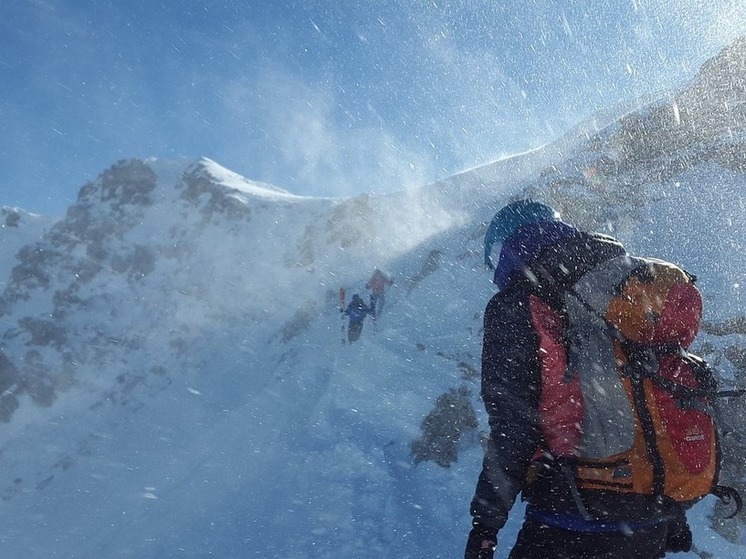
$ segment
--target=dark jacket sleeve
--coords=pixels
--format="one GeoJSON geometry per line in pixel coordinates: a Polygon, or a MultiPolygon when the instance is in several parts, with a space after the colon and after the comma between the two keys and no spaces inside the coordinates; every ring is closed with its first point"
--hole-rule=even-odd
{"type": "Polygon", "coordinates": [[[540,376],[538,349],[538,337],[533,327],[528,301],[528,290],[514,284],[493,297],[485,310],[482,358],[482,397],[489,417],[490,435],[486,449],[482,469],[471,505],[471,513],[476,523],[498,530],[503,527],[516,497],[524,487],[531,458],[540,442],[538,419],[540,376]]]}

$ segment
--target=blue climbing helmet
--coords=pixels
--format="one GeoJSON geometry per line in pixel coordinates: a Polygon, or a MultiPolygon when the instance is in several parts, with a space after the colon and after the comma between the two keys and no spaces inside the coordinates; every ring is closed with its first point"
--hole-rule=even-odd
{"type": "Polygon", "coordinates": [[[523,199],[508,204],[495,214],[487,230],[484,241],[484,263],[490,269],[494,269],[491,257],[493,245],[497,243],[501,244],[518,228],[524,225],[546,221],[559,220],[559,213],[546,204],[530,199],[523,199]]]}

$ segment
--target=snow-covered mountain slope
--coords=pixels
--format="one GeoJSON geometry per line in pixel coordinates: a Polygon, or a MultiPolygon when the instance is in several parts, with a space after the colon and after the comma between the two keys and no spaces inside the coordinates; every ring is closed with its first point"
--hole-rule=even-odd
{"type": "MultiPolygon", "coordinates": [[[[367,471],[390,486],[390,468],[406,476],[407,449],[430,402],[465,371],[476,367],[478,313],[490,290],[487,281],[470,306],[457,308],[466,296],[458,262],[449,263],[448,279],[463,295],[438,303],[439,314],[423,318],[406,295],[424,293],[427,274],[415,277],[435,247],[455,255],[458,242],[434,238],[465,223],[430,200],[402,194],[399,198],[305,199],[245,181],[207,159],[185,168],[155,161],[123,161],[82,189],[78,200],[42,239],[24,247],[0,302],[5,323],[2,410],[8,423],[0,436],[5,462],[0,478],[2,499],[36,511],[16,528],[6,522],[7,542],[33,556],[52,544],[39,542],[39,531],[57,540],[70,530],[70,514],[59,514],[49,500],[85,516],[76,522],[97,557],[132,547],[135,557],[176,555],[205,556],[211,548],[225,557],[290,545],[302,557],[328,534],[341,533],[340,546],[359,541],[355,518],[377,518],[381,509],[358,505],[366,492],[352,491],[345,511],[326,486],[356,478],[363,488],[367,471]],[[389,307],[399,309],[376,348],[366,337],[357,347],[342,347],[337,296],[340,287],[363,292],[362,283],[374,265],[394,268],[399,286],[390,296],[389,307]],[[172,526],[173,535],[146,536],[154,514],[172,526]],[[225,523],[211,537],[204,526],[220,523],[220,515],[241,519],[225,523]],[[108,514],[125,502],[128,524],[108,514]],[[296,532],[296,539],[263,540],[281,532],[296,532]],[[186,542],[198,530],[204,533],[203,544],[186,542]]],[[[370,492],[380,490],[374,478],[370,492]]]]}
{"type": "MultiPolygon", "coordinates": [[[[482,237],[491,215],[513,196],[531,194],[554,203],[571,222],[617,234],[633,251],[680,262],[699,276],[711,326],[701,342],[731,378],[741,375],[743,301],[745,170],[739,159],[744,147],[743,88],[729,87],[724,112],[721,83],[737,83],[746,53],[738,42],[679,92],[599,129],[458,175],[437,184],[385,196],[344,199],[303,198],[241,177],[206,159],[191,163],[121,160],[84,188],[65,216],[13,246],[14,268],[8,268],[0,303],[0,416],[0,546],[8,557],[222,557],[452,557],[461,555],[469,524],[468,507],[480,465],[479,427],[485,427],[478,391],[482,309],[494,290],[482,265],[482,237]],[[374,265],[395,276],[382,319],[365,324],[360,342],[342,344],[344,322],[338,310],[338,288],[361,294],[374,265]],[[420,429],[427,414],[439,416],[440,433],[420,429]],[[715,122],[703,132],[708,111],[715,122]]],[[[709,529],[710,499],[691,511],[699,549],[719,557],[737,556],[740,551],[709,529]]],[[[500,553],[508,547],[520,521],[518,514],[500,535],[500,553]]]]}

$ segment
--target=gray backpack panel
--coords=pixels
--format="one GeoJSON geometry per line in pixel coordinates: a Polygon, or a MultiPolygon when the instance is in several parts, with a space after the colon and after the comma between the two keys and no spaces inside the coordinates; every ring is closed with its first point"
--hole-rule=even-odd
{"type": "Polygon", "coordinates": [[[610,301],[617,293],[617,288],[632,271],[645,264],[645,260],[625,255],[604,262],[583,275],[565,297],[568,320],[568,376],[578,376],[583,399],[584,414],[581,443],[578,450],[581,457],[598,459],[629,451],[634,443],[635,421],[632,405],[622,382],[615,358],[612,334],[603,318],[610,301]]]}

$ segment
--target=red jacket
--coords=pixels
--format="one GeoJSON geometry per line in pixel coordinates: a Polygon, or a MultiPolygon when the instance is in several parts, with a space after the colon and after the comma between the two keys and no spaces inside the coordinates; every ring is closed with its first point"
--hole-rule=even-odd
{"type": "Polygon", "coordinates": [[[371,289],[373,295],[382,295],[386,286],[390,286],[393,284],[393,280],[388,277],[383,273],[380,270],[376,269],[371,277],[365,285],[366,289],[371,289]]]}

